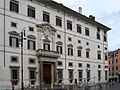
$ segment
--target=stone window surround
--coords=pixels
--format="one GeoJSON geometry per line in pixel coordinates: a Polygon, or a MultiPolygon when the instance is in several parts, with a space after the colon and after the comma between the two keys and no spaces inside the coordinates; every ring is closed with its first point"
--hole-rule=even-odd
{"type": "Polygon", "coordinates": [[[18,63],[19,61],[19,57],[18,56],[10,56],[10,62],[13,63],[18,63]],[[13,57],[17,58],[17,61],[12,61],[12,59],[13,57]]]}

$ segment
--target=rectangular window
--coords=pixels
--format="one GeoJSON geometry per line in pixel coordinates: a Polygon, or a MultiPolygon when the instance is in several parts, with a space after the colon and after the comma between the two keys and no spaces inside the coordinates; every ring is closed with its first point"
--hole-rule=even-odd
{"type": "Polygon", "coordinates": [[[98,65],[98,68],[101,68],[101,65],[98,65]]]}
{"type": "Polygon", "coordinates": [[[116,66],[116,70],[118,70],[118,66],[116,66]]]}
{"type": "Polygon", "coordinates": [[[61,38],[61,35],[57,35],[57,38],[61,38]]]}
{"type": "Polygon", "coordinates": [[[33,33],[34,29],[33,27],[29,27],[29,31],[32,31],[33,33]]]}
{"type": "Polygon", "coordinates": [[[10,1],[10,11],[12,11],[18,13],[19,13],[19,5],[17,1],[10,1]]]}
{"type": "Polygon", "coordinates": [[[57,53],[58,51],[61,55],[62,53],[62,46],[57,46],[57,53]]]}
{"type": "Polygon", "coordinates": [[[35,50],[36,49],[36,45],[35,41],[31,40],[28,40],[28,49],[33,50],[35,50]]]}
{"type": "Polygon", "coordinates": [[[104,37],[104,41],[107,42],[107,39],[105,35],[104,37]]]}
{"type": "Polygon", "coordinates": [[[116,59],[116,63],[118,63],[118,59],[116,59]]]}
{"type": "Polygon", "coordinates": [[[107,80],[108,74],[107,76],[107,71],[105,71],[105,80],[107,80]]]}
{"type": "Polygon", "coordinates": [[[97,33],[97,39],[101,40],[100,39],[100,33],[97,33]]]}
{"type": "Polygon", "coordinates": [[[73,79],[73,70],[69,70],[69,79],[73,79]]]}
{"type": "Polygon", "coordinates": [[[107,62],[108,58],[107,55],[105,55],[105,59],[107,62]]]}
{"type": "Polygon", "coordinates": [[[77,32],[80,33],[81,33],[81,26],[79,25],[77,25],[77,32]]]}
{"type": "Polygon", "coordinates": [[[78,77],[79,75],[79,81],[82,81],[83,75],[83,71],[82,70],[78,70],[78,75],[79,73],[78,77]]]}
{"type": "Polygon", "coordinates": [[[43,21],[48,22],[49,24],[50,20],[49,13],[45,12],[43,12],[43,21]]]}
{"type": "Polygon", "coordinates": [[[82,63],[78,63],[78,66],[79,68],[82,67],[82,63]]]}
{"type": "Polygon", "coordinates": [[[10,37],[9,39],[10,41],[9,42],[9,46],[15,47],[19,47],[19,42],[18,38],[14,37],[10,37]]]}
{"type": "Polygon", "coordinates": [[[71,62],[69,62],[69,67],[73,67],[73,63],[71,62]]]}
{"type": "Polygon", "coordinates": [[[72,22],[67,20],[67,29],[73,30],[72,29],[72,22]]]}
{"type": "Polygon", "coordinates": [[[98,60],[101,60],[101,55],[102,54],[98,53],[98,60]]]}
{"type": "Polygon", "coordinates": [[[86,51],[86,58],[89,58],[89,51],[86,51]]]}
{"type": "Polygon", "coordinates": [[[36,69],[29,69],[29,79],[35,80],[36,78],[36,69]]]}
{"type": "Polygon", "coordinates": [[[19,68],[14,67],[10,68],[11,70],[11,80],[18,80],[19,78],[19,68]]]}
{"type": "Polygon", "coordinates": [[[68,41],[72,41],[72,40],[69,36],[68,41]]]}
{"type": "Polygon", "coordinates": [[[44,43],[43,48],[45,50],[50,50],[50,44],[44,43]]]}
{"type": "Polygon", "coordinates": [[[34,58],[29,58],[29,63],[31,64],[35,64],[36,63],[34,58]]]}
{"type": "Polygon", "coordinates": [[[78,50],[78,57],[81,57],[81,50],[78,50]]]}
{"type": "Polygon", "coordinates": [[[73,49],[72,48],[68,48],[68,55],[74,56],[73,55],[73,49]]]}
{"type": "Polygon", "coordinates": [[[89,29],[87,28],[85,28],[85,35],[88,36],[89,36],[89,29]]]}
{"type": "Polygon", "coordinates": [[[14,56],[11,56],[11,62],[16,63],[18,62],[18,57],[14,56]]]}
{"type": "Polygon", "coordinates": [[[56,25],[62,27],[62,21],[60,17],[56,17],[56,25]]]}
{"type": "Polygon", "coordinates": [[[90,64],[87,64],[87,68],[90,68],[90,64]]]}
{"type": "Polygon", "coordinates": [[[63,79],[63,70],[62,69],[58,69],[58,79],[63,79]]]}
{"type": "Polygon", "coordinates": [[[112,71],[114,71],[114,66],[112,66],[112,71]]]}
{"type": "Polygon", "coordinates": [[[87,70],[87,82],[89,82],[90,78],[90,70],[87,70]]]}
{"type": "Polygon", "coordinates": [[[58,66],[62,66],[62,61],[58,61],[58,66]]]}
{"type": "Polygon", "coordinates": [[[100,28],[98,26],[97,28],[97,32],[100,32],[100,28]]]}
{"type": "Polygon", "coordinates": [[[98,81],[100,81],[101,77],[101,71],[98,71],[98,81]]]}
{"type": "Polygon", "coordinates": [[[28,17],[36,18],[35,17],[35,8],[30,6],[28,6],[28,17]]]}
{"type": "Polygon", "coordinates": [[[114,64],[114,60],[112,60],[112,64],[114,64]]]}
{"type": "Polygon", "coordinates": [[[13,27],[17,27],[17,23],[13,22],[11,22],[11,26],[13,27]]]}

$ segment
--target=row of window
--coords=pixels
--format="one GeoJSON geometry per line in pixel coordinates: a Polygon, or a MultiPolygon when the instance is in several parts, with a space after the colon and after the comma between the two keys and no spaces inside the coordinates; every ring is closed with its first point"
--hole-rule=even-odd
{"type": "MultiPolygon", "coordinates": [[[[71,84],[74,77],[74,75],[73,70],[69,69],[68,72],[69,70],[69,77],[71,84]]],[[[58,69],[58,79],[61,80],[63,79],[63,70],[62,69],[58,69]]],[[[78,75],[79,81],[82,81],[83,77],[83,70],[78,70],[78,75]]],[[[87,82],[91,81],[90,80],[91,75],[91,71],[89,70],[86,71],[87,77],[87,82]]],[[[102,80],[101,79],[101,70],[98,70],[98,81],[102,80]]],[[[108,77],[107,72],[107,71],[105,71],[105,80],[107,80],[107,75],[108,77]]]]}
{"type": "MultiPolygon", "coordinates": [[[[73,67],[73,62],[69,62],[68,65],[68,67],[73,67]]],[[[62,61],[58,61],[58,66],[63,66],[63,65],[62,61]]],[[[78,68],[82,68],[82,63],[78,63],[78,68]]],[[[87,64],[86,67],[89,68],[90,68],[90,64],[87,64]]],[[[98,65],[99,70],[101,67],[101,65],[98,65]]],[[[105,66],[105,68],[108,68],[108,66],[105,66]]]]}
{"type": "MultiPolygon", "coordinates": [[[[113,65],[111,71],[115,72],[114,71],[114,67],[113,65]]],[[[114,66],[116,67],[116,70],[118,70],[118,66],[114,66]]],[[[109,70],[110,72],[110,67],[109,70]]]]}
{"type": "MultiPolygon", "coordinates": [[[[9,45],[13,47],[19,47],[19,39],[15,37],[10,36],[10,38],[9,45]]],[[[28,49],[32,50],[36,50],[36,45],[35,41],[31,40],[27,40],[29,41],[27,42],[28,44],[27,43],[28,48],[28,49]]],[[[46,50],[50,50],[50,44],[46,43],[43,44],[43,49],[46,50]]],[[[63,52],[61,44],[60,46],[59,44],[56,48],[57,52],[59,52],[61,55],[63,52]]],[[[72,47],[68,47],[68,54],[69,56],[73,56],[73,48],[72,47]]],[[[77,52],[77,56],[80,57],[81,57],[81,49],[78,49],[77,52]]],[[[86,50],[86,58],[89,58],[89,52],[91,51],[86,50]]],[[[101,55],[102,54],[98,53],[98,59],[101,60],[101,55]]],[[[105,55],[105,60],[107,60],[107,55],[105,55]]]]}
{"type": "MultiPolygon", "coordinates": [[[[12,11],[18,13],[19,13],[19,3],[15,1],[10,1],[10,11],[12,11]]],[[[27,11],[28,15],[27,13],[28,17],[36,18],[35,17],[35,8],[30,6],[28,6],[28,13],[27,11]]],[[[48,22],[49,24],[50,20],[50,17],[48,12],[43,11],[43,21],[48,22]]],[[[62,27],[62,21],[61,17],[56,16],[56,25],[62,27]]],[[[67,29],[72,30],[72,21],[67,20],[67,29]]],[[[98,26],[97,31],[97,39],[101,40],[100,39],[100,29],[98,26]]],[[[81,30],[81,25],[78,25],[77,23],[77,31],[78,33],[82,33],[81,30]]],[[[89,33],[89,28],[85,28],[85,35],[87,36],[91,35],[89,33]]],[[[105,33],[104,37],[104,41],[107,41],[106,36],[106,31],[104,31],[104,35],[105,33]]],[[[17,25],[12,25],[15,26],[17,25]]]]}
{"type": "MultiPolygon", "coordinates": [[[[11,56],[11,62],[14,63],[18,63],[19,62],[19,58],[16,56],[11,56]]],[[[36,62],[35,58],[29,58],[29,64],[36,64],[36,62]]]]}
{"type": "MultiPolygon", "coordinates": [[[[114,64],[115,60],[112,60],[112,64],[114,64]]],[[[118,63],[118,59],[116,59],[116,63],[118,63]]],[[[110,65],[110,60],[109,63],[110,65]]]]}
{"type": "MultiPolygon", "coordinates": [[[[18,83],[19,77],[19,68],[13,67],[10,68],[11,72],[11,80],[17,80],[18,83]]],[[[34,84],[36,80],[36,69],[34,68],[29,68],[29,78],[31,82],[31,84],[34,84]]],[[[63,70],[61,69],[56,70],[58,71],[58,80],[62,80],[63,78],[63,70]]],[[[73,70],[71,69],[68,70],[69,74],[69,77],[71,84],[74,77],[73,70]]],[[[82,70],[78,70],[78,73],[79,81],[82,81],[83,77],[83,71],[82,70]]],[[[87,70],[86,75],[87,73],[87,82],[89,82],[91,75],[90,76],[91,72],[90,70],[87,70]]],[[[101,72],[102,71],[98,70],[98,78],[99,82],[101,78],[101,72]]],[[[105,75],[107,79],[107,71],[105,71],[105,75]]],[[[16,84],[17,84],[17,83],[16,82],[16,84]]]]}

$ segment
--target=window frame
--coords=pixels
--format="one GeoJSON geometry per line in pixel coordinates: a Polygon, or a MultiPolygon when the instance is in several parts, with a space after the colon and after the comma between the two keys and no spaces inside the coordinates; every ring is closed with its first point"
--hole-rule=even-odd
{"type": "Polygon", "coordinates": [[[43,21],[46,22],[50,23],[50,14],[47,12],[43,11],[43,21]]]}
{"type": "Polygon", "coordinates": [[[82,33],[81,25],[78,25],[77,23],[77,33],[81,33],[80,34],[82,33]]]}
{"type": "Polygon", "coordinates": [[[18,1],[10,0],[9,10],[12,12],[19,13],[19,2],[18,1]],[[13,8],[11,4],[15,5],[14,8],[13,8]]]}
{"type": "Polygon", "coordinates": [[[62,18],[57,16],[56,17],[56,26],[58,26],[62,27],[62,18]]]}
{"type": "Polygon", "coordinates": [[[43,43],[43,49],[47,51],[50,51],[50,43],[43,43]],[[47,45],[47,49],[46,47],[47,45]]]}
{"type": "Polygon", "coordinates": [[[58,53],[63,54],[63,52],[62,48],[63,50],[62,45],[57,45],[56,49],[57,47],[57,52],[60,52],[58,53]]]}
{"type": "Polygon", "coordinates": [[[67,29],[72,31],[72,21],[67,20],[67,29]]]}
{"type": "Polygon", "coordinates": [[[85,34],[86,36],[90,36],[90,32],[89,28],[85,27],[85,34]]]}
{"type": "Polygon", "coordinates": [[[14,47],[19,48],[19,40],[18,36],[16,36],[10,35],[9,38],[9,45],[10,47],[14,47]],[[14,43],[14,44],[13,45],[13,43],[14,43]]]}
{"type": "Polygon", "coordinates": [[[27,16],[32,18],[36,18],[36,12],[35,7],[30,6],[28,5],[27,9],[28,13],[27,11],[27,16]],[[30,13],[30,11],[31,11],[31,12],[30,13]]]}
{"type": "Polygon", "coordinates": [[[13,63],[18,63],[19,61],[19,57],[17,56],[10,56],[10,62],[13,63]],[[12,61],[12,58],[16,58],[16,61],[12,61]]]}
{"type": "Polygon", "coordinates": [[[27,42],[28,46],[27,44],[29,50],[36,50],[36,41],[34,40],[29,39],[27,40],[28,44],[27,42]],[[30,42],[34,43],[31,45],[33,45],[31,49],[30,42]]]}

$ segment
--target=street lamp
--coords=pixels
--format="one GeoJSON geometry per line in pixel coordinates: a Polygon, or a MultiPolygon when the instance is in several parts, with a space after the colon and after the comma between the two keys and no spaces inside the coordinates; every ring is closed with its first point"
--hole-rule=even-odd
{"type": "Polygon", "coordinates": [[[20,38],[21,48],[21,90],[24,90],[24,86],[23,77],[23,40],[27,39],[25,38],[26,36],[25,29],[24,27],[21,33],[20,31],[20,36],[19,40],[20,38]]]}

